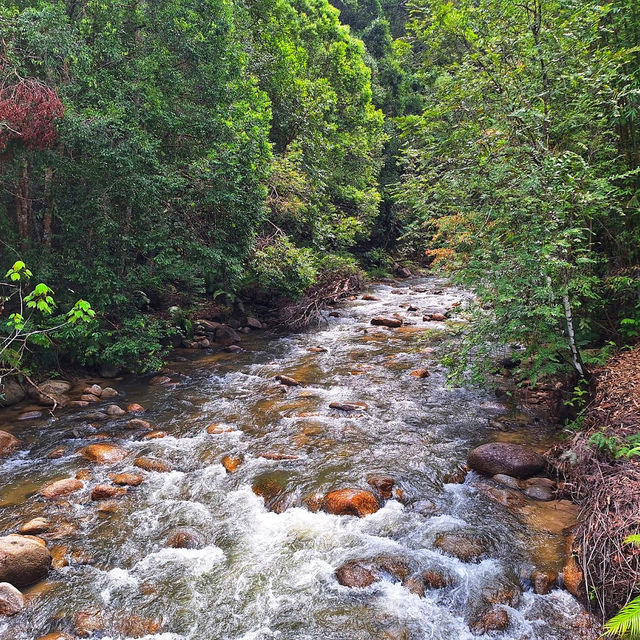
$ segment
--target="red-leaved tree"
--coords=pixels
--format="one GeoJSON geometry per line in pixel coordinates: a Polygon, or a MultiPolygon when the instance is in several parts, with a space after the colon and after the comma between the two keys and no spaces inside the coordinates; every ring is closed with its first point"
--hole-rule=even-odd
{"type": "Polygon", "coordinates": [[[55,143],[56,137],[55,121],[63,116],[63,106],[55,91],[36,79],[21,79],[19,82],[0,88],[0,151],[4,151],[11,141],[19,142],[27,149],[42,149],[49,148],[55,143]]]}
{"type": "MultiPolygon", "coordinates": [[[[63,106],[56,92],[41,81],[34,79],[19,79],[18,82],[6,83],[0,86],[0,153],[13,151],[7,147],[12,143],[25,150],[40,150],[52,147],[56,140],[57,134],[55,123],[63,114],[63,106]]],[[[16,219],[18,232],[22,245],[26,243],[29,233],[31,214],[29,158],[23,154],[21,173],[15,193],[16,219]]],[[[43,237],[45,244],[49,245],[51,236],[51,207],[48,207],[43,216],[43,237]]],[[[48,168],[45,175],[45,192],[48,192],[51,180],[52,170],[48,168]]],[[[45,200],[49,201],[49,194],[45,193],[45,200]]]]}

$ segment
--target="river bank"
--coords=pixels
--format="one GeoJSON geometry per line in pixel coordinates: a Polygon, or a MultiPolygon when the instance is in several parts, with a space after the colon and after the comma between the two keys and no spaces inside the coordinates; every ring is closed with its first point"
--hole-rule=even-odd
{"type": "Polygon", "coordinates": [[[557,428],[484,391],[446,388],[446,372],[437,361],[451,340],[444,312],[465,300],[465,294],[433,277],[374,285],[364,294],[333,309],[318,329],[286,336],[257,331],[241,335],[241,350],[225,351],[222,346],[180,351],[161,376],[89,381],[113,388],[118,395],[29,421],[14,421],[21,407],[0,413],[0,425],[21,443],[2,463],[1,534],[15,533],[36,517],[49,521],[41,536],[55,559],[47,579],[26,590],[27,606],[14,617],[0,620],[0,637],[24,640],[57,631],[84,637],[241,638],[470,638],[489,634],[507,639],[573,640],[594,635],[582,606],[556,581],[567,563],[567,547],[576,519],[576,507],[549,492],[552,480],[493,478],[464,469],[469,451],[486,442],[522,444],[541,454],[558,438],[557,428]],[[75,488],[56,497],[52,483],[67,478],[75,488]],[[400,320],[399,327],[371,323],[375,317],[400,320]],[[354,573],[370,584],[347,586],[354,573]]]}

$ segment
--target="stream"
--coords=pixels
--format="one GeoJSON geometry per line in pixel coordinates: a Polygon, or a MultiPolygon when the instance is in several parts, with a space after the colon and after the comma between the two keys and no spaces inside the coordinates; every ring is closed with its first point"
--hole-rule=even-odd
{"type": "Polygon", "coordinates": [[[259,330],[243,336],[241,352],[178,350],[179,359],[168,364],[168,384],[150,383],[150,376],[96,382],[115,387],[120,396],[80,409],[62,409],[40,420],[19,423],[9,408],[0,414],[0,427],[21,439],[21,450],[0,461],[0,535],[15,533],[23,522],[44,515],[56,525],[43,536],[57,563],[46,579],[25,591],[29,606],[14,618],[0,618],[0,639],[31,640],[55,631],[95,638],[146,638],[159,640],[465,640],[478,637],[511,640],[577,640],[585,611],[567,591],[556,587],[544,596],[533,593],[530,578],[535,569],[560,572],[565,560],[566,534],[575,514],[565,501],[540,502],[506,490],[473,472],[455,478],[472,447],[491,440],[522,442],[545,451],[556,436],[555,427],[524,418],[491,391],[448,387],[439,358],[453,339],[444,322],[424,322],[424,314],[444,311],[466,296],[435,277],[375,284],[356,299],[344,302],[316,329],[285,336],[259,330]],[[367,480],[378,474],[395,480],[395,495],[367,517],[332,515],[316,508],[326,492],[344,488],[372,489],[367,480]],[[360,589],[340,585],[335,572],[343,563],[377,558],[399,561],[411,577],[431,571],[445,577],[446,585],[415,594],[393,570],[381,570],[375,583],[360,589]],[[442,533],[462,533],[475,539],[484,550],[479,559],[466,563],[434,545],[442,533]],[[142,475],[144,481],[113,500],[91,500],[92,488],[123,471],[142,475]],[[495,603],[509,614],[507,629],[474,635],[470,627],[478,613],[495,603]],[[116,444],[126,450],[125,458],[112,464],[94,464],[76,452],[94,443],[116,444]],[[50,481],[77,475],[85,484],[82,489],[57,500],[46,500],[37,491],[50,481]],[[111,403],[144,405],[144,414],[109,417],[99,410],[111,403]],[[400,312],[410,321],[400,328],[373,327],[370,318],[400,312]],[[126,428],[131,417],[143,418],[167,436],[148,439],[146,430],[126,428]],[[169,471],[142,471],[133,461],[142,456],[165,462],[169,471]],[[176,532],[196,541],[180,549],[167,544],[176,532]],[[358,402],[367,405],[350,412],[328,407],[333,402],[358,402]],[[497,429],[489,424],[512,414],[517,418],[510,429],[497,429]],[[277,374],[289,375],[302,384],[289,387],[275,380],[277,374]],[[240,464],[230,474],[220,462],[225,455],[240,464]],[[431,375],[423,378],[409,374],[425,366],[431,375]]]}

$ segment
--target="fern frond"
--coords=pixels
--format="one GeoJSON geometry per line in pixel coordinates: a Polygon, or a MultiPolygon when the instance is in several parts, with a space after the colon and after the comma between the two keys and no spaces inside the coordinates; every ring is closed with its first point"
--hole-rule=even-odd
{"type": "Polygon", "coordinates": [[[616,636],[630,640],[640,640],[640,595],[622,608],[619,613],[609,620],[604,626],[605,636],[616,636]]]}

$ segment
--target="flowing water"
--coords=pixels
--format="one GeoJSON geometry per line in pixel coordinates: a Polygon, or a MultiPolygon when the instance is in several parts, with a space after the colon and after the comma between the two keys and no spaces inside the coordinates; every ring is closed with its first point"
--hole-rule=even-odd
{"type": "Polygon", "coordinates": [[[497,593],[516,592],[504,606],[510,618],[507,630],[481,636],[518,640],[574,640],[583,611],[568,593],[558,588],[543,596],[534,594],[527,580],[536,567],[558,570],[562,563],[564,521],[556,503],[538,503],[522,498],[518,509],[501,505],[499,488],[470,472],[462,484],[446,481],[463,464],[470,447],[497,437],[548,443],[549,432],[540,426],[506,434],[489,428],[488,420],[509,411],[492,393],[448,387],[437,357],[451,342],[443,323],[423,322],[422,314],[446,309],[465,295],[438,280],[426,278],[370,287],[377,300],[348,301],[318,329],[285,337],[258,332],[245,337],[241,354],[186,352],[187,359],[170,364],[173,385],[157,386],[140,377],[112,382],[121,394],[117,403],[139,402],[147,408],[144,417],[168,435],[151,441],[123,426],[131,416],[97,420],[96,406],[30,423],[12,423],[10,411],[0,417],[0,428],[11,430],[23,442],[23,450],[0,463],[0,535],[16,531],[20,523],[43,514],[56,522],[59,532],[46,541],[67,563],[29,591],[29,608],[14,618],[0,620],[0,639],[27,640],[58,629],[72,632],[80,611],[98,620],[92,638],[150,637],[159,640],[263,640],[347,640],[462,640],[473,637],[468,623],[497,593]],[[334,571],[344,562],[381,556],[403,559],[413,575],[430,569],[447,575],[449,586],[416,596],[390,574],[363,590],[339,586],[334,571]],[[367,517],[337,516],[308,509],[315,497],[343,487],[369,488],[366,477],[378,473],[392,475],[403,494],[367,517]],[[168,462],[171,472],[143,472],[144,482],[107,507],[90,499],[91,488],[115,471],[141,472],[132,462],[142,454],[168,462]],[[487,550],[479,562],[465,563],[438,550],[433,543],[442,532],[463,532],[481,540],[487,550]],[[75,452],[93,442],[113,442],[128,450],[128,458],[112,466],[90,464],[75,452]],[[47,481],[74,475],[84,469],[85,489],[59,501],[43,500],[35,491],[47,481]],[[171,535],[185,526],[202,538],[200,549],[175,549],[166,544],[171,535]],[[401,312],[416,324],[394,329],[371,327],[371,316],[401,312]],[[367,407],[350,413],[328,408],[332,401],[362,401],[367,407]],[[220,461],[226,454],[244,457],[235,473],[227,473],[220,461]],[[289,388],[275,381],[275,374],[290,374],[303,385],[289,388]],[[417,367],[427,367],[432,375],[423,379],[408,375],[417,367]],[[220,433],[207,434],[207,426],[217,423],[220,433]],[[49,454],[62,446],[65,453],[56,459],[49,454]],[[308,351],[319,345],[327,352],[308,351]]]}

